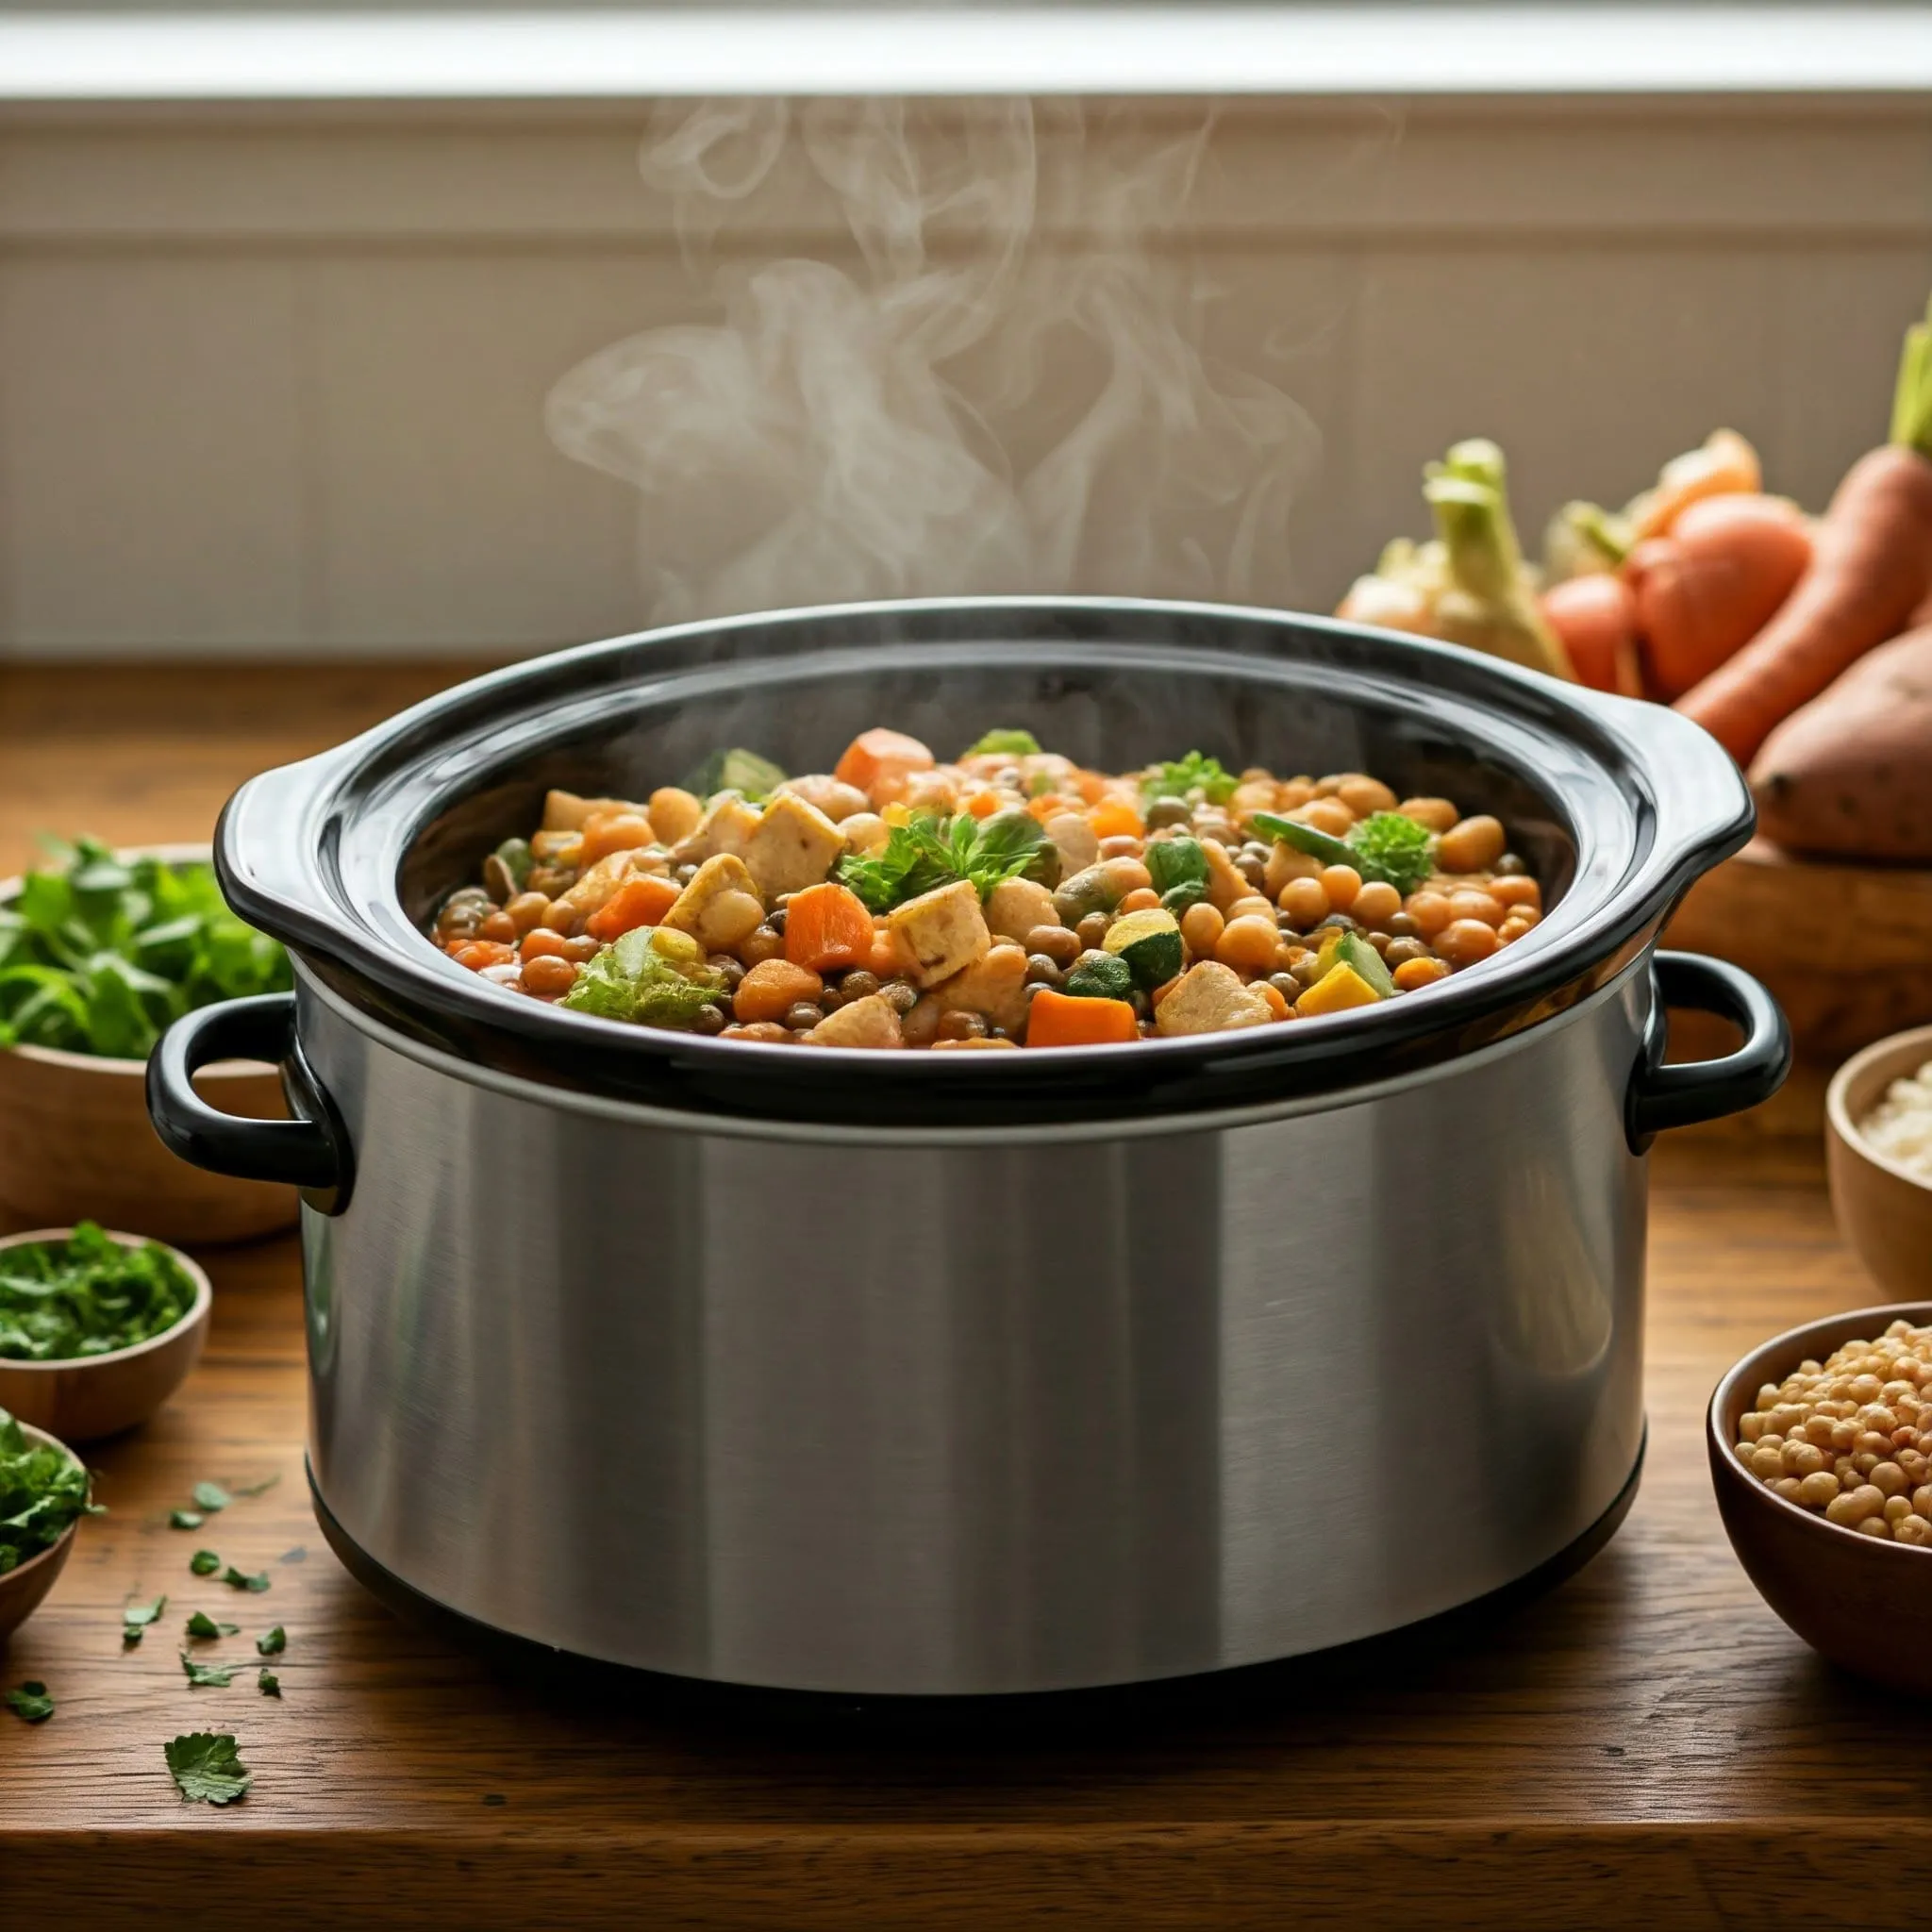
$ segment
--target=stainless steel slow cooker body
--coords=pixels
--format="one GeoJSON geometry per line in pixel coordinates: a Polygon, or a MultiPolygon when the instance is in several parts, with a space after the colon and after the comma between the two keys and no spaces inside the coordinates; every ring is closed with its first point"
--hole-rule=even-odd
{"type": "Polygon", "coordinates": [[[1737,771],[1693,726],[1407,641],[1257,613],[1063,602],[874,608],[704,627],[563,655],[439,699],[322,759],[251,782],[225,815],[219,859],[237,908],[297,948],[295,997],[206,1009],[170,1033],[150,1073],[157,1125],[191,1159],[303,1183],[315,1493],[325,1528],[363,1574],[479,1624],[564,1651],[688,1677],[849,1693],[1026,1692],[1171,1676],[1305,1653],[1418,1622],[1561,1560],[1627,1502],[1640,1456],[1644,1145],[1655,1127],[1747,1104],[1776,1085],[1787,1051],[1775,1008],[1740,974],[1651,948],[1674,896],[1749,831],[1737,771]],[[648,1039],[508,998],[441,959],[417,923],[553,781],[637,788],[716,742],[753,742],[800,770],[824,766],[855,728],[883,720],[950,741],[1010,723],[1121,765],[1194,746],[1285,770],[1365,765],[1399,783],[1500,807],[1562,900],[1513,954],[1378,1014],[1264,1030],[1294,1040],[996,1056],[858,1056],[648,1039]],[[266,1125],[213,1115],[192,1093],[193,1066],[238,1050],[283,1059],[297,1120],[266,1125]],[[1701,1068],[1660,1067],[1659,965],[1674,999],[1732,1012],[1748,1035],[1740,1053],[1701,1068]],[[1022,1062],[1006,1086],[952,1071],[1022,1062]]]}

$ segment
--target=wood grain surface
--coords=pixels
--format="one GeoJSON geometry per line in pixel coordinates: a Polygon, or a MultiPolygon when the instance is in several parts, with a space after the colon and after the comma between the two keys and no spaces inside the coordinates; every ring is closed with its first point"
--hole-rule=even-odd
{"type": "MultiPolygon", "coordinates": [[[[1874,1297],[1833,1231],[1814,1146],[1774,1140],[1670,1143],[1655,1155],[1648,1379],[1650,1460],[1633,1514],[1608,1548],[1567,1585],[1451,1644],[1377,1650],[1347,1666],[1249,1675],[1218,1691],[948,1722],[561,1687],[506,1677],[388,1615],[334,1561],[310,1518],[302,1474],[303,1387],[298,1260],[292,1241],[206,1255],[218,1295],[204,1363],[154,1423],[93,1453],[109,1515],[84,1525],[68,1573],[4,1657],[4,1680],[44,1679],[59,1708],[32,1729],[0,1712],[0,1897],[23,1925],[496,1926],[1346,1927],[1873,1926],[1906,1924],[1932,1848],[1932,1761],[1919,1744],[1924,1714],[1824,1667],[1760,1605],[1723,1541],[1699,1439],[1701,1409],[1722,1370],[1770,1332],[1874,1297]],[[233,1730],[257,1783],[225,1812],[178,1802],[161,1758],[166,1739],[193,1728],[233,1730]],[[246,1659],[230,1690],[190,1689],[175,1655],[192,1608],[245,1626],[205,1651],[246,1659]],[[189,1533],[165,1519],[202,1477],[244,1485],[277,1481],[189,1533]],[[252,1635],[278,1622],[289,1631],[279,1703],[257,1693],[252,1635]],[[258,1597],[189,1574],[200,1545],[273,1581],[258,1597]],[[122,1604],[165,1591],[169,1609],[137,1649],[122,1648],[122,1604]]],[[[149,716],[169,680],[141,673],[147,701],[99,714],[0,672],[0,869],[17,864],[35,823],[126,838],[194,837],[245,771],[342,734],[412,692],[408,676],[277,675],[208,739],[149,716]],[[42,784],[26,786],[11,758],[22,688],[43,704],[42,784]]],[[[1418,1434],[1417,1507],[1426,1507],[1426,1429],[1418,1434]]]]}

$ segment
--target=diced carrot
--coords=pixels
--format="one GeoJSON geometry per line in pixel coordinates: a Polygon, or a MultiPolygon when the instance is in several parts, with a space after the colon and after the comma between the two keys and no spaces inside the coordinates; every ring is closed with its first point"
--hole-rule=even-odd
{"type": "Polygon", "coordinates": [[[656,835],[648,818],[633,810],[593,813],[584,823],[579,864],[587,866],[612,853],[636,850],[656,842],[656,835]]]}
{"type": "Polygon", "coordinates": [[[936,760],[927,746],[907,735],[881,726],[860,733],[841,756],[834,771],[835,777],[873,796],[876,805],[881,789],[889,792],[897,789],[910,773],[933,770],[936,760]]]}
{"type": "Polygon", "coordinates": [[[635,927],[658,924],[680,894],[680,889],[668,878],[653,874],[632,874],[584,924],[584,930],[591,937],[608,943],[635,927]]]}
{"type": "Polygon", "coordinates": [[[875,931],[871,912],[848,888],[830,881],[805,889],[790,899],[785,924],[785,957],[791,964],[818,972],[866,965],[874,951],[875,931]]]}
{"type": "Polygon", "coordinates": [[[1090,824],[1098,839],[1122,836],[1139,837],[1144,832],[1144,822],[1141,813],[1130,801],[1117,793],[1102,799],[1088,814],[1090,824]]]}
{"type": "Polygon", "coordinates": [[[1025,1043],[1030,1048],[1131,1042],[1140,1040],[1139,1022],[1133,1008],[1126,1000],[1065,995],[1047,988],[1034,996],[1028,1009],[1025,1043]]]}
{"type": "Polygon", "coordinates": [[[1080,801],[1057,792],[1051,792],[1033,799],[1027,807],[1030,815],[1042,824],[1060,814],[1080,809],[1080,801]]]}
{"type": "Polygon", "coordinates": [[[963,809],[976,820],[982,820],[991,816],[1002,808],[1002,802],[998,793],[990,790],[983,790],[968,795],[963,802],[963,809]]]}

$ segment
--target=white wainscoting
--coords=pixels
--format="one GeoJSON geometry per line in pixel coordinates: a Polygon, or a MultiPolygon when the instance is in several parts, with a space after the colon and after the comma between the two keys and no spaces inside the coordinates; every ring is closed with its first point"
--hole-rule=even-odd
{"type": "MultiPolygon", "coordinates": [[[[641,109],[279,108],[10,115],[0,126],[0,653],[21,657],[414,655],[531,650],[636,626],[644,617],[631,492],[556,453],[542,425],[545,393],[582,357],[641,327],[708,317],[667,216],[636,168],[641,109]]],[[[1817,506],[1851,458],[1884,433],[1898,336],[1932,291],[1932,103],[1890,97],[1443,100],[1391,106],[1251,98],[1226,106],[1186,224],[1164,241],[1213,299],[1200,326],[1217,354],[1266,373],[1309,411],[1323,450],[1291,518],[1289,558],[1268,581],[1281,600],[1324,608],[1393,532],[1421,530],[1418,467],[1455,437],[1485,432],[1506,444],[1526,532],[1569,495],[1622,499],[1673,452],[1726,422],[1759,442],[1774,484],[1817,506]]],[[[834,211],[804,190],[740,252],[852,258],[834,211]]],[[[1146,100],[1122,111],[1180,130],[1200,108],[1146,100]]],[[[1048,228],[1037,245],[1076,252],[1086,238],[1048,228]]]]}

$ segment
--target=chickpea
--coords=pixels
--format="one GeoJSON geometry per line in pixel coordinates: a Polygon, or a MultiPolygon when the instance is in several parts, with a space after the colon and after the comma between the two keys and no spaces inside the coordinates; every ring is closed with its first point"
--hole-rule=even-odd
{"type": "Polygon", "coordinates": [[[1301,821],[1335,838],[1342,838],[1356,822],[1356,814],[1336,796],[1317,797],[1297,810],[1297,815],[1301,821]]]}
{"type": "Polygon", "coordinates": [[[1344,779],[1338,787],[1335,795],[1359,818],[1365,818],[1376,812],[1395,810],[1397,803],[1396,795],[1386,784],[1370,776],[1355,775],[1344,779]]]}
{"type": "Polygon", "coordinates": [[[1361,885],[1348,910],[1366,926],[1387,933],[1391,920],[1403,916],[1401,896],[1394,887],[1383,881],[1370,881],[1361,885]]]}
{"type": "Polygon", "coordinates": [[[503,943],[513,942],[521,937],[520,929],[507,911],[499,909],[491,913],[480,921],[475,929],[475,937],[483,941],[503,943]]]}
{"type": "Polygon", "coordinates": [[[1113,921],[1109,914],[1096,911],[1082,918],[1074,929],[1076,938],[1083,948],[1090,950],[1100,948],[1113,921]]]}
{"type": "Polygon", "coordinates": [[[538,997],[558,998],[570,991],[577,977],[578,968],[568,960],[552,955],[541,955],[524,961],[521,983],[526,991],[538,997]]]}
{"type": "Polygon", "coordinates": [[[1262,884],[1265,891],[1279,903],[1281,892],[1291,881],[1300,878],[1318,878],[1322,869],[1321,861],[1284,841],[1278,841],[1272,848],[1264,863],[1262,884]]]}
{"type": "Polygon", "coordinates": [[[1764,1480],[1773,1481],[1784,1473],[1781,1450],[1761,1440],[1752,1450],[1749,1466],[1753,1474],[1764,1480]]]}
{"type": "Polygon", "coordinates": [[[770,960],[782,959],[784,953],[783,934],[768,922],[754,929],[735,949],[738,957],[749,968],[755,968],[770,960]]]}
{"type": "Polygon", "coordinates": [[[1102,839],[1098,845],[1099,858],[1103,860],[1124,858],[1139,858],[1142,848],[1142,840],[1135,835],[1117,834],[1102,839]]]}
{"type": "Polygon", "coordinates": [[[1278,932],[1272,918],[1250,915],[1229,920],[1214,949],[1214,958],[1221,963],[1249,974],[1262,974],[1274,970],[1280,946],[1278,932]]]}
{"type": "Polygon", "coordinates": [[[1839,1493],[1840,1485],[1837,1477],[1828,1471],[1821,1470],[1801,1478],[1797,1500],[1806,1507],[1821,1510],[1839,1493]]]}
{"type": "Polygon", "coordinates": [[[1869,1476],[1870,1483],[1889,1499],[1902,1496],[1908,1485],[1904,1473],[1894,1462],[1883,1461],[1874,1466],[1869,1476]]]}
{"type": "Polygon", "coordinates": [[[1438,955],[1453,966],[1470,965],[1488,958],[1496,950],[1499,942],[1495,928],[1476,919],[1459,919],[1445,927],[1435,937],[1434,943],[1438,955]]]}
{"type": "Polygon", "coordinates": [[[1883,1492],[1871,1485],[1863,1485],[1847,1492],[1842,1492],[1831,1500],[1826,1508],[1826,1519],[1842,1526],[1853,1527],[1875,1516],[1882,1522],[1882,1511],[1885,1500],[1883,1492]]]}
{"type": "Polygon", "coordinates": [[[1320,878],[1295,878],[1281,891],[1278,903],[1282,910],[1289,914],[1297,929],[1307,931],[1327,916],[1332,907],[1320,878]]]}
{"type": "Polygon", "coordinates": [[[1191,819],[1191,808],[1184,799],[1169,795],[1164,795],[1155,799],[1146,810],[1144,822],[1150,832],[1168,826],[1188,826],[1191,819]]]}
{"type": "Polygon", "coordinates": [[[1152,886],[1151,873],[1138,857],[1121,856],[1102,859],[1100,868],[1112,891],[1122,897],[1135,890],[1152,886]]]}
{"type": "Polygon", "coordinates": [[[1825,1459],[1822,1451],[1807,1441],[1788,1439],[1780,1455],[1785,1474],[1802,1477],[1824,1470],[1825,1459]]]}
{"type": "Polygon", "coordinates": [[[1063,969],[1071,965],[1081,950],[1081,941],[1072,930],[1058,924],[1041,924],[1029,929],[1023,941],[1028,955],[1043,955],[1063,969]]]}
{"type": "Polygon", "coordinates": [[[541,957],[569,958],[566,948],[569,943],[563,937],[547,927],[539,926],[525,933],[519,945],[519,956],[525,963],[541,957]]]}
{"type": "Polygon", "coordinates": [[[741,1024],[727,1025],[724,1030],[723,1037],[744,1041],[770,1043],[782,1043],[791,1037],[788,1028],[776,1023],[769,1022],[758,1022],[741,1024]]]}
{"type": "Polygon", "coordinates": [[[1123,897],[1118,910],[1124,914],[1158,908],[1160,905],[1160,896],[1150,886],[1133,890],[1123,897]]]}
{"type": "Polygon", "coordinates": [[[1212,956],[1226,923],[1220,911],[1206,900],[1188,908],[1179,922],[1182,937],[1189,953],[1197,959],[1212,956]]]}
{"type": "Polygon", "coordinates": [[[1494,816],[1484,814],[1463,819],[1440,836],[1437,848],[1438,860],[1444,870],[1453,873],[1471,873],[1490,869],[1504,853],[1506,841],[1504,827],[1494,816]]]}
{"type": "Polygon", "coordinates": [[[1260,894],[1247,894],[1231,902],[1225,909],[1224,918],[1229,923],[1243,917],[1265,918],[1273,926],[1276,909],[1273,903],[1260,894]]]}
{"type": "Polygon", "coordinates": [[[511,896],[503,908],[503,912],[509,919],[518,936],[525,935],[542,924],[549,903],[543,894],[526,891],[511,896]]]}
{"type": "Polygon", "coordinates": [[[1303,774],[1284,781],[1277,788],[1276,809],[1283,812],[1292,811],[1308,803],[1317,795],[1313,779],[1303,774]]]}
{"type": "Polygon", "coordinates": [[[1917,1515],[1907,1515],[1897,1522],[1892,1528],[1893,1540],[1899,1542],[1919,1547],[1932,1546],[1932,1524],[1917,1515]]]}
{"type": "Polygon", "coordinates": [[[1493,927],[1499,925],[1504,916],[1504,906],[1487,891],[1474,889],[1460,889],[1449,894],[1452,922],[1462,920],[1477,920],[1493,927]]]}
{"type": "Polygon", "coordinates": [[[1063,984],[1064,973],[1055,960],[1043,954],[1032,954],[1027,957],[1025,977],[1027,983],[1043,985],[1058,990],[1063,984]]]}
{"type": "Polygon", "coordinates": [[[1499,946],[1507,946],[1524,938],[1531,929],[1529,925],[1511,919],[1506,919],[1496,929],[1499,946]]]}
{"type": "Polygon", "coordinates": [[[1273,1019],[1279,1021],[1288,1019],[1291,1011],[1291,1004],[1270,978],[1254,982],[1253,991],[1259,995],[1268,1006],[1273,1019]]]}
{"type": "Polygon", "coordinates": [[[1431,831],[1440,834],[1448,832],[1457,823],[1459,815],[1456,807],[1447,799],[1432,796],[1419,796],[1403,800],[1396,808],[1402,814],[1414,820],[1431,831]]]}
{"type": "Polygon", "coordinates": [[[1319,878],[1332,910],[1350,912],[1362,886],[1361,876],[1354,867],[1339,863],[1324,867],[1319,878]]]}
{"type": "Polygon", "coordinates": [[[1540,913],[1541,908],[1541,890],[1536,880],[1526,875],[1493,877],[1487,890],[1507,907],[1540,913]]]}
{"type": "Polygon", "coordinates": [[[1398,967],[1412,960],[1432,958],[1432,955],[1426,944],[1419,939],[1406,938],[1391,940],[1383,957],[1392,972],[1398,967]]]}
{"type": "Polygon", "coordinates": [[[1423,938],[1431,940],[1450,924],[1453,918],[1447,895],[1425,888],[1411,894],[1406,903],[1405,909],[1423,938]]]}
{"type": "Polygon", "coordinates": [[[1451,969],[1443,960],[1433,958],[1407,959],[1394,969],[1391,975],[1396,986],[1402,992],[1413,991],[1448,976],[1451,969]]]}
{"type": "Polygon", "coordinates": [[[547,903],[539,924],[567,938],[575,935],[580,929],[581,918],[575,906],[561,899],[552,899],[547,903]]]}

